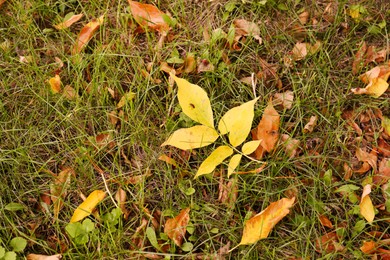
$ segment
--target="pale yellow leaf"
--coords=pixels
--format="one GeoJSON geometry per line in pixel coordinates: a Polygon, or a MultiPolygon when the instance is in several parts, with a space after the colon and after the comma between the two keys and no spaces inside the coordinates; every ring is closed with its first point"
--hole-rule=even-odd
{"type": "Polygon", "coordinates": [[[216,130],[207,126],[201,125],[197,125],[192,127],[179,129],[172,134],[161,146],[170,145],[178,148],[184,150],[199,148],[209,145],[215,141],[219,136],[216,130]]]}
{"type": "Polygon", "coordinates": [[[56,25],[53,26],[58,30],[61,30],[69,27],[74,23],[80,20],[83,16],[83,14],[79,14],[77,15],[73,15],[67,19],[67,20],[56,25]]]}
{"type": "Polygon", "coordinates": [[[250,132],[254,115],[254,106],[258,98],[256,98],[237,107],[235,107],[226,112],[219,122],[218,129],[222,135],[229,133],[229,143],[235,147],[239,145],[244,142],[250,132]]]}
{"type": "Polygon", "coordinates": [[[235,170],[238,166],[240,163],[242,156],[241,154],[237,154],[233,155],[229,162],[228,167],[228,177],[229,177],[233,174],[235,170]]]}
{"type": "Polygon", "coordinates": [[[126,93],[121,97],[121,98],[117,105],[117,108],[122,108],[127,102],[132,100],[133,98],[134,100],[135,94],[136,93],[130,92],[126,93]]]}
{"type": "Polygon", "coordinates": [[[62,255],[61,254],[51,255],[52,256],[37,254],[28,254],[26,258],[28,259],[26,260],[58,260],[62,258],[62,255]]]}
{"type": "Polygon", "coordinates": [[[359,206],[361,215],[370,223],[374,220],[375,214],[375,209],[369,196],[369,195],[371,192],[371,184],[368,184],[364,186],[360,204],[359,206]]]}
{"type": "Polygon", "coordinates": [[[370,81],[370,83],[365,87],[367,88],[355,88],[350,90],[355,94],[367,94],[373,96],[374,98],[378,98],[384,93],[385,93],[388,88],[389,85],[384,79],[380,78],[375,78],[370,81]]]}
{"type": "Polygon", "coordinates": [[[55,93],[55,94],[60,92],[61,90],[61,80],[59,75],[57,74],[56,73],[55,77],[50,78],[49,81],[50,86],[53,93],[55,93]]]}
{"type": "Polygon", "coordinates": [[[75,222],[77,222],[83,219],[91,214],[93,209],[95,208],[97,204],[103,200],[106,195],[105,191],[99,190],[95,190],[87,197],[85,201],[78,206],[73,215],[70,221],[70,223],[75,222]]]}
{"type": "Polygon", "coordinates": [[[243,144],[242,149],[242,153],[246,155],[248,155],[254,152],[262,141],[263,140],[256,140],[254,141],[250,141],[246,143],[243,144]]]}
{"type": "Polygon", "coordinates": [[[272,203],[264,210],[247,221],[245,224],[241,241],[238,245],[244,245],[256,243],[258,240],[262,239],[267,238],[273,227],[283,218],[290,212],[289,208],[291,208],[295,200],[295,197],[291,198],[285,198],[272,203]]]}
{"type": "Polygon", "coordinates": [[[172,72],[170,75],[175,81],[178,86],[178,97],[179,103],[184,113],[193,120],[202,124],[209,127],[214,128],[213,115],[211,106],[210,101],[206,92],[200,87],[196,85],[191,83],[184,79],[176,77],[172,72]]]}
{"type": "Polygon", "coordinates": [[[189,212],[190,212],[190,208],[186,208],[181,211],[176,217],[169,219],[165,222],[164,232],[169,238],[173,240],[176,245],[180,247],[182,244],[183,239],[185,235],[187,226],[190,219],[189,212]]]}
{"type": "Polygon", "coordinates": [[[214,150],[202,163],[199,168],[195,176],[195,178],[196,178],[202,175],[210,173],[220,164],[228,157],[233,154],[233,149],[228,146],[220,146],[214,150]]]}

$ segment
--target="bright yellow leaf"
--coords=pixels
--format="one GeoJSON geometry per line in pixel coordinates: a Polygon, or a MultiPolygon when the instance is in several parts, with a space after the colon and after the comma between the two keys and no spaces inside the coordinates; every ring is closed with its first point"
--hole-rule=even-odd
{"type": "Polygon", "coordinates": [[[244,142],[250,132],[254,115],[254,105],[259,98],[256,98],[237,107],[233,108],[226,112],[226,113],[221,119],[218,126],[219,131],[223,135],[229,132],[229,142],[235,147],[239,145],[244,142]]]}
{"type": "Polygon", "coordinates": [[[228,157],[233,154],[233,149],[228,146],[220,146],[214,150],[203,162],[200,166],[195,176],[195,178],[196,178],[202,175],[210,173],[220,164],[228,157]]]}
{"type": "Polygon", "coordinates": [[[203,147],[209,145],[215,141],[219,136],[216,130],[207,126],[201,125],[197,125],[192,127],[179,129],[172,134],[161,146],[170,145],[176,147],[180,149],[185,150],[193,149],[203,147]]]}
{"type": "Polygon", "coordinates": [[[103,200],[106,195],[105,191],[99,190],[95,190],[87,197],[85,201],[78,206],[73,215],[70,221],[70,223],[77,222],[83,219],[91,214],[93,209],[95,208],[97,204],[103,200]]]}
{"type": "Polygon", "coordinates": [[[380,78],[375,78],[370,81],[370,83],[365,87],[367,88],[355,88],[350,90],[355,94],[367,94],[373,96],[374,98],[378,98],[384,93],[385,93],[388,88],[389,85],[384,79],[380,78]]]}
{"type": "Polygon", "coordinates": [[[369,196],[369,195],[371,192],[371,184],[368,184],[364,186],[360,204],[359,206],[361,215],[370,223],[374,220],[375,214],[375,209],[369,196]]]}
{"type": "Polygon", "coordinates": [[[184,79],[176,77],[172,72],[170,75],[175,81],[178,86],[178,97],[179,103],[184,113],[193,120],[202,124],[209,127],[214,128],[213,115],[211,106],[210,101],[206,92],[200,87],[196,85],[191,83],[184,79]]]}
{"type": "Polygon", "coordinates": [[[229,177],[233,174],[235,170],[238,166],[240,163],[242,156],[241,154],[237,154],[233,155],[229,162],[228,167],[228,177],[229,177]]]}
{"type": "Polygon", "coordinates": [[[246,143],[242,146],[242,150],[243,154],[248,155],[254,152],[257,148],[261,142],[263,140],[256,140],[254,141],[250,141],[246,143]]]}
{"type": "Polygon", "coordinates": [[[284,217],[290,212],[289,210],[292,206],[295,200],[295,197],[291,198],[292,199],[284,198],[272,203],[264,210],[247,221],[245,224],[241,241],[238,245],[244,245],[256,243],[258,240],[262,239],[267,238],[270,232],[275,225],[284,217]]]}
{"type": "Polygon", "coordinates": [[[388,135],[390,135],[390,118],[389,118],[385,116],[383,116],[382,121],[382,125],[384,132],[388,135]]]}

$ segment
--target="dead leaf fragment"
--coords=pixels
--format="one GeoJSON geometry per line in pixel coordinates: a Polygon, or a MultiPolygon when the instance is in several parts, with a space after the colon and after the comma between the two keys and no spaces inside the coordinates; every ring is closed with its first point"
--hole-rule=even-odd
{"type": "Polygon", "coordinates": [[[277,93],[274,95],[273,106],[282,105],[283,108],[287,109],[291,109],[293,103],[294,97],[294,95],[292,91],[288,90],[288,91],[281,93],[277,93]]]}
{"type": "Polygon", "coordinates": [[[59,75],[57,74],[56,73],[55,77],[53,77],[49,79],[49,83],[51,88],[51,91],[56,94],[57,93],[61,92],[61,80],[59,75]]]}
{"type": "Polygon", "coordinates": [[[375,252],[376,250],[377,244],[373,241],[364,241],[363,245],[360,248],[361,251],[366,254],[371,254],[375,252]]]}
{"type": "Polygon", "coordinates": [[[69,27],[76,22],[80,20],[83,16],[83,14],[79,14],[77,15],[73,15],[67,19],[67,20],[56,25],[53,26],[58,30],[60,30],[65,29],[69,27]]]}
{"type": "Polygon", "coordinates": [[[126,192],[122,189],[120,187],[115,195],[115,198],[118,203],[119,206],[123,214],[125,220],[127,219],[130,213],[128,209],[127,209],[125,204],[126,204],[127,197],[126,192]]]}
{"type": "Polygon", "coordinates": [[[331,221],[324,215],[320,215],[319,218],[320,221],[323,226],[333,229],[333,225],[331,221]]]}
{"type": "Polygon", "coordinates": [[[371,184],[366,184],[368,185],[364,186],[360,204],[359,203],[360,211],[361,215],[370,223],[374,220],[375,214],[375,209],[369,196],[369,195],[371,192],[371,184]]]}
{"type": "Polygon", "coordinates": [[[354,171],[355,172],[359,173],[363,173],[367,172],[371,167],[375,173],[377,170],[377,154],[375,150],[373,150],[369,153],[365,152],[363,149],[359,148],[357,149],[356,150],[356,156],[360,162],[363,162],[363,164],[359,169],[354,171]]]}
{"type": "Polygon", "coordinates": [[[311,133],[314,129],[314,128],[316,125],[318,117],[316,116],[311,116],[309,121],[304,127],[303,132],[306,133],[311,133]]]}
{"type": "Polygon", "coordinates": [[[214,65],[207,60],[205,59],[198,59],[197,64],[197,73],[212,71],[214,71],[214,65]]]}
{"type": "Polygon", "coordinates": [[[316,43],[312,45],[309,43],[303,43],[299,42],[293,47],[292,54],[292,59],[296,61],[302,60],[303,59],[309,54],[311,55],[317,52],[320,48],[322,44],[320,41],[316,41],[316,43]]]}
{"type": "Polygon", "coordinates": [[[280,117],[278,113],[274,108],[271,101],[270,101],[264,111],[263,116],[257,127],[252,131],[253,140],[262,140],[259,146],[255,152],[255,159],[261,159],[266,152],[271,152],[274,148],[277,142],[279,137],[279,133],[280,117]]]}
{"type": "Polygon", "coordinates": [[[121,98],[117,105],[118,110],[119,109],[121,108],[130,101],[134,99],[135,95],[136,94],[132,92],[128,92],[124,94],[121,98]]]}
{"type": "Polygon", "coordinates": [[[233,21],[233,23],[235,28],[235,32],[236,38],[239,38],[243,36],[251,36],[257,40],[259,44],[262,44],[262,39],[260,36],[260,30],[257,24],[247,21],[244,19],[237,19],[233,21]]]}
{"type": "Polygon", "coordinates": [[[291,198],[292,199],[284,198],[272,203],[264,210],[247,221],[245,224],[241,241],[238,245],[246,245],[255,243],[261,239],[267,238],[273,227],[290,212],[289,208],[290,209],[295,201],[295,197],[291,198]]]}
{"type": "Polygon", "coordinates": [[[54,219],[56,220],[58,217],[58,215],[63,206],[63,200],[67,194],[67,189],[69,185],[71,175],[75,175],[74,169],[70,168],[66,168],[57,175],[54,179],[50,186],[50,197],[54,207],[53,212],[54,210],[54,219]]]}
{"type": "Polygon", "coordinates": [[[88,43],[93,36],[94,34],[103,22],[104,20],[104,15],[103,15],[98,18],[93,20],[84,26],[81,30],[72,49],[71,53],[74,55],[80,53],[83,49],[88,43]]]}
{"type": "Polygon", "coordinates": [[[163,17],[168,17],[166,14],[153,5],[149,4],[145,4],[134,1],[129,1],[130,9],[133,16],[136,22],[140,25],[162,33],[167,33],[170,29],[169,25],[163,17]]]}
{"type": "Polygon", "coordinates": [[[164,228],[164,232],[169,238],[173,240],[176,245],[180,247],[182,244],[182,242],[186,232],[186,228],[190,219],[189,215],[190,209],[191,208],[188,208],[184,209],[175,217],[167,220],[164,228]]]}
{"type": "Polygon", "coordinates": [[[62,255],[61,254],[51,255],[52,256],[37,254],[30,254],[26,256],[27,260],[58,260],[62,258],[62,255]]]}
{"type": "Polygon", "coordinates": [[[290,158],[293,158],[298,152],[300,141],[297,139],[292,138],[288,135],[286,134],[282,134],[281,137],[282,144],[284,147],[286,154],[288,154],[290,158]]]}
{"type": "Polygon", "coordinates": [[[390,179],[390,159],[388,158],[383,158],[380,162],[378,171],[373,177],[373,183],[377,185],[381,185],[387,183],[390,179]]]}
{"type": "Polygon", "coordinates": [[[74,99],[79,96],[78,95],[75,89],[69,85],[66,85],[63,90],[63,95],[66,99],[70,100],[74,100],[74,99]]]}
{"type": "Polygon", "coordinates": [[[325,234],[318,239],[316,241],[316,251],[320,253],[324,252],[325,251],[326,253],[339,252],[343,250],[344,248],[339,242],[339,238],[336,232],[334,230],[333,232],[325,234]]]}

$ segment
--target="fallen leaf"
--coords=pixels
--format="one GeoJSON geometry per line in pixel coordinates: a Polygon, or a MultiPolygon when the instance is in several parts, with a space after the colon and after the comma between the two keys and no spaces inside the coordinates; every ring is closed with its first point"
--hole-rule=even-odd
{"type": "Polygon", "coordinates": [[[7,1],[5,0],[0,0],[0,8],[1,6],[1,5],[5,3],[7,1]]]}
{"type": "Polygon", "coordinates": [[[310,15],[308,11],[305,11],[301,13],[301,15],[300,13],[298,17],[301,24],[304,25],[308,22],[309,18],[310,15]]]}
{"type": "Polygon", "coordinates": [[[366,254],[371,254],[375,252],[376,250],[377,244],[373,241],[364,241],[363,245],[360,248],[361,251],[366,254]]]}
{"type": "Polygon", "coordinates": [[[226,112],[224,116],[220,120],[218,125],[218,129],[222,135],[229,133],[229,143],[235,147],[243,143],[249,134],[251,130],[252,123],[254,115],[254,106],[258,99],[256,98],[237,107],[235,107],[226,112]]]}
{"type": "Polygon", "coordinates": [[[317,252],[322,253],[324,250],[326,253],[339,252],[341,251],[345,248],[340,244],[339,243],[339,238],[335,230],[333,232],[325,234],[318,239],[316,241],[316,245],[315,247],[317,252]]]}
{"type": "Polygon", "coordinates": [[[261,166],[253,170],[248,171],[234,172],[236,174],[241,174],[239,175],[246,174],[259,173],[263,171],[267,165],[267,163],[263,163],[261,166]]]}
{"type": "Polygon", "coordinates": [[[251,36],[257,40],[259,44],[262,44],[262,39],[260,36],[260,29],[257,24],[247,21],[243,19],[237,19],[233,21],[233,22],[235,29],[235,34],[237,38],[244,36],[251,36]]]}
{"type": "Polygon", "coordinates": [[[145,4],[129,0],[130,9],[133,16],[136,22],[140,25],[162,33],[167,33],[170,29],[169,25],[163,17],[170,18],[166,14],[153,5],[149,4],[145,4]]]}
{"type": "Polygon", "coordinates": [[[364,62],[363,64],[365,54],[367,50],[367,45],[365,41],[364,40],[360,47],[358,51],[356,52],[354,62],[353,60],[352,71],[353,75],[357,74],[357,73],[361,68],[364,64],[364,62]]]}
{"type": "Polygon", "coordinates": [[[390,73],[390,61],[389,63],[380,65],[375,67],[372,69],[362,74],[358,77],[362,82],[367,84],[371,82],[373,79],[380,78],[386,81],[388,80],[390,73]]]}
{"type": "Polygon", "coordinates": [[[83,14],[74,15],[74,14],[69,17],[65,17],[66,20],[54,26],[57,30],[60,30],[68,28],[73,24],[78,21],[83,17],[83,14]]]}
{"type": "Polygon", "coordinates": [[[56,220],[58,217],[58,215],[63,206],[63,200],[67,194],[67,189],[70,183],[70,179],[71,175],[75,175],[75,171],[71,168],[67,168],[63,170],[55,177],[55,178],[51,184],[50,187],[50,194],[51,200],[53,203],[54,219],[56,220]]]}
{"type": "Polygon", "coordinates": [[[170,145],[178,148],[184,150],[199,148],[207,146],[213,143],[219,137],[218,132],[214,129],[207,126],[201,125],[197,125],[189,128],[182,128],[175,131],[161,146],[170,145]]]}
{"type": "Polygon", "coordinates": [[[187,53],[186,57],[184,61],[183,68],[184,73],[191,73],[195,71],[197,67],[197,64],[195,59],[195,55],[192,53],[187,53]]]}
{"type": "Polygon", "coordinates": [[[214,71],[214,65],[207,60],[205,59],[200,59],[200,57],[197,61],[197,73],[205,72],[214,71]]]}
{"type": "Polygon", "coordinates": [[[115,195],[115,198],[118,204],[118,205],[122,212],[125,220],[127,220],[128,217],[130,213],[131,212],[127,209],[125,204],[126,204],[127,197],[126,192],[122,189],[120,187],[115,195]]]}
{"type": "Polygon", "coordinates": [[[175,81],[178,86],[178,95],[179,103],[184,113],[193,120],[211,128],[214,128],[213,114],[209,98],[205,90],[200,87],[196,85],[191,83],[184,79],[176,77],[173,73],[170,73],[170,76],[174,78],[175,81]]]}
{"type": "Polygon", "coordinates": [[[386,133],[389,137],[390,135],[390,118],[389,118],[385,116],[383,116],[382,119],[381,124],[383,128],[384,133],[386,133]]]}
{"type": "Polygon", "coordinates": [[[176,217],[169,219],[165,222],[164,232],[169,238],[173,240],[176,245],[180,247],[182,244],[182,242],[186,232],[186,228],[190,219],[189,212],[190,212],[190,208],[186,208],[181,211],[176,217]]]}
{"type": "Polygon", "coordinates": [[[57,93],[61,92],[61,80],[59,75],[57,74],[56,73],[55,77],[53,77],[49,79],[49,83],[51,88],[51,91],[56,94],[57,93]]]}
{"type": "Polygon", "coordinates": [[[316,116],[311,116],[309,121],[304,127],[303,132],[306,133],[311,133],[314,129],[314,128],[316,125],[318,117],[316,116]]]}
{"type": "Polygon", "coordinates": [[[274,108],[271,101],[270,101],[264,111],[263,116],[257,127],[252,131],[252,135],[254,140],[262,140],[259,146],[255,152],[255,159],[261,159],[265,153],[265,152],[269,152],[273,150],[278,140],[279,136],[279,131],[280,117],[278,113],[274,108]]]}
{"type": "Polygon", "coordinates": [[[277,93],[274,95],[273,106],[282,105],[283,108],[287,109],[291,109],[292,107],[293,102],[294,98],[294,95],[292,91],[288,90],[288,91],[281,93],[277,93]]]}
{"type": "Polygon", "coordinates": [[[172,158],[164,154],[160,156],[159,157],[158,159],[167,163],[176,167],[178,167],[178,165],[176,161],[177,160],[175,160],[172,158]]]}
{"type": "Polygon", "coordinates": [[[333,229],[333,225],[331,221],[324,215],[320,215],[319,218],[320,221],[323,226],[333,229]]]}
{"type": "Polygon", "coordinates": [[[292,199],[284,198],[272,203],[264,210],[247,221],[245,224],[241,241],[238,245],[246,245],[255,243],[261,239],[267,238],[273,227],[290,212],[289,208],[291,208],[295,200],[295,197],[291,198],[292,199]]]}
{"type": "Polygon", "coordinates": [[[281,137],[282,144],[284,148],[287,155],[289,155],[290,158],[294,158],[298,152],[300,141],[297,139],[295,139],[286,134],[282,134],[281,137]]]}
{"type": "Polygon", "coordinates": [[[73,47],[71,52],[73,56],[74,55],[80,53],[84,47],[88,44],[93,35],[102,24],[104,19],[104,15],[103,15],[98,18],[93,20],[83,27],[80,32],[73,47]]]}
{"type": "Polygon", "coordinates": [[[78,98],[78,95],[75,89],[69,85],[66,85],[63,90],[63,94],[62,94],[65,98],[69,100],[74,100],[77,96],[78,98]]]}
{"type": "Polygon", "coordinates": [[[277,65],[273,65],[268,63],[268,62],[263,59],[259,58],[259,62],[262,69],[256,75],[257,79],[262,79],[266,86],[271,86],[276,82],[278,89],[282,89],[283,85],[282,82],[277,73],[277,65]]]}
{"type": "Polygon", "coordinates": [[[380,78],[374,78],[376,79],[372,79],[368,85],[367,84],[366,88],[354,88],[350,90],[355,94],[359,94],[359,95],[363,94],[367,94],[373,96],[374,98],[378,98],[384,93],[385,93],[388,88],[388,86],[389,84],[384,80],[380,78]]]}
{"type": "Polygon", "coordinates": [[[233,154],[233,149],[228,146],[220,146],[214,150],[202,163],[199,168],[194,178],[196,178],[202,175],[208,174],[210,173],[220,164],[228,157],[233,154]]]}
{"type": "Polygon", "coordinates": [[[257,148],[261,142],[261,140],[256,140],[254,141],[250,141],[243,144],[242,149],[242,153],[246,155],[248,155],[254,152],[257,148]]]}
{"type": "Polygon", "coordinates": [[[61,254],[51,255],[52,256],[37,254],[28,254],[26,258],[28,259],[26,260],[58,260],[62,258],[62,255],[61,254]]]}
{"type": "Polygon", "coordinates": [[[367,172],[371,167],[375,173],[377,170],[377,154],[374,148],[370,153],[368,153],[364,151],[360,148],[357,148],[356,151],[356,156],[360,162],[363,162],[363,164],[359,169],[354,171],[355,172],[359,173],[363,173],[367,172]]]}
{"type": "Polygon", "coordinates": [[[237,181],[233,178],[228,181],[226,185],[225,185],[223,176],[221,175],[219,186],[219,192],[218,201],[228,206],[232,209],[233,208],[238,196],[238,190],[237,181]]]}
{"type": "Polygon", "coordinates": [[[117,105],[118,110],[119,109],[121,108],[130,101],[134,99],[135,95],[136,94],[132,92],[128,92],[124,94],[121,98],[117,105]]]}
{"type": "Polygon", "coordinates": [[[311,55],[317,52],[320,48],[322,44],[320,41],[315,41],[317,42],[313,45],[312,45],[309,43],[303,43],[299,42],[293,47],[292,54],[292,59],[296,61],[302,60],[303,59],[309,54],[311,55]]]}
{"type": "Polygon", "coordinates": [[[390,179],[390,159],[388,158],[384,158],[380,161],[379,166],[379,168],[376,174],[373,175],[373,183],[377,185],[381,185],[387,183],[390,179]]]}
{"type": "Polygon", "coordinates": [[[374,220],[375,214],[375,209],[369,196],[369,195],[371,192],[371,184],[368,184],[364,186],[362,195],[361,200],[359,205],[361,214],[370,224],[374,220]]]}
{"type": "Polygon", "coordinates": [[[91,214],[93,209],[95,208],[97,204],[103,200],[106,195],[105,191],[99,190],[95,190],[88,196],[84,202],[80,204],[74,212],[72,217],[70,221],[70,223],[77,222],[83,219],[91,214]]]}
{"type": "Polygon", "coordinates": [[[229,162],[228,167],[228,177],[230,177],[234,172],[236,168],[237,168],[241,161],[242,155],[240,154],[237,154],[233,155],[229,162]]]}

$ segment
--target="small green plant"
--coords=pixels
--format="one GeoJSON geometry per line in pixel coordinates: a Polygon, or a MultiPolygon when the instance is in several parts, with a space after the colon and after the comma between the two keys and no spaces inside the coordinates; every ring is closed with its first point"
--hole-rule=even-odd
{"type": "Polygon", "coordinates": [[[91,220],[87,218],[82,223],[78,222],[69,223],[65,228],[66,231],[76,245],[83,245],[87,243],[93,238],[95,228],[94,224],[91,220]]]}
{"type": "Polygon", "coordinates": [[[109,212],[103,215],[102,220],[103,218],[104,223],[110,231],[115,231],[117,230],[117,226],[119,223],[122,216],[122,212],[120,208],[116,208],[109,212]]]}
{"type": "Polygon", "coordinates": [[[27,246],[27,242],[24,238],[20,237],[15,237],[10,241],[9,245],[12,249],[11,251],[7,251],[5,247],[0,246],[0,259],[3,260],[13,260],[17,259],[17,255],[16,252],[23,252],[26,246],[27,246]]]}

